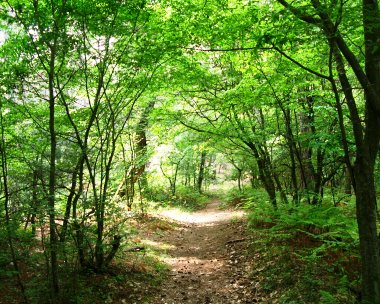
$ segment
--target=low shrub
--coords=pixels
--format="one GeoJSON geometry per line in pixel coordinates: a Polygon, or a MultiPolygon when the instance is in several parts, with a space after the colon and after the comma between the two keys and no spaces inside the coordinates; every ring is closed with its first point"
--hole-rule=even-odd
{"type": "Polygon", "coordinates": [[[159,203],[160,206],[171,206],[181,208],[188,210],[194,210],[201,209],[205,204],[208,198],[206,194],[202,194],[198,192],[198,191],[191,187],[186,187],[181,185],[177,187],[175,195],[172,195],[168,189],[164,189],[160,187],[151,188],[147,191],[144,194],[147,200],[159,203]]]}
{"type": "Polygon", "coordinates": [[[200,209],[204,207],[207,201],[208,197],[204,194],[197,192],[194,188],[182,186],[178,186],[175,196],[172,196],[170,202],[171,200],[171,205],[188,210],[196,210],[200,209]]]}
{"type": "Polygon", "coordinates": [[[262,189],[254,189],[251,187],[245,187],[241,190],[236,188],[232,188],[228,190],[224,196],[223,200],[226,206],[230,207],[234,207],[248,209],[255,206],[256,202],[264,202],[268,201],[268,197],[266,192],[262,189]]]}
{"type": "Polygon", "coordinates": [[[144,197],[149,201],[162,203],[169,202],[171,196],[168,190],[163,187],[155,186],[157,187],[151,187],[147,188],[144,192],[144,197]]]}
{"type": "Polygon", "coordinates": [[[356,303],[358,298],[360,264],[359,257],[358,236],[354,205],[348,204],[334,207],[332,203],[318,206],[303,204],[298,206],[281,204],[275,211],[269,202],[252,199],[247,201],[245,205],[249,212],[248,220],[251,231],[260,242],[255,241],[251,249],[252,253],[261,252],[263,247],[267,251],[263,258],[262,262],[265,266],[260,273],[255,275],[260,277],[266,293],[271,294],[275,290],[281,294],[278,303],[356,303]]]}
{"type": "Polygon", "coordinates": [[[290,205],[281,205],[276,211],[268,202],[261,203],[250,201],[246,205],[250,211],[249,222],[252,227],[256,227],[262,225],[262,223],[271,223],[271,233],[277,235],[282,231],[293,234],[305,234],[330,246],[340,247],[349,244],[353,246],[358,246],[358,234],[354,208],[353,205],[349,205],[341,207],[327,206],[326,205],[318,206],[303,204],[298,206],[290,205]]]}

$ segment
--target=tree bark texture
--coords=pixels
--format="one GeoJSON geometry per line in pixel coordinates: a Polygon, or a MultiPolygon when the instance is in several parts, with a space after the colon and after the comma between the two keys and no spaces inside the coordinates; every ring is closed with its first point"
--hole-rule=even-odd
{"type": "Polygon", "coordinates": [[[316,13],[311,15],[299,8],[293,6],[285,0],[276,0],[300,19],[322,29],[335,57],[340,82],[347,100],[347,104],[350,111],[350,118],[354,133],[356,149],[356,158],[353,173],[356,198],[357,219],[359,231],[360,249],[362,260],[362,297],[364,303],[380,304],[380,261],[377,229],[376,206],[376,193],[374,181],[374,166],[379,147],[380,135],[380,48],[378,47],[380,39],[380,15],[377,0],[362,0],[362,18],[364,32],[365,50],[365,70],[361,66],[359,60],[351,50],[329,14],[329,10],[318,0],[310,0],[316,13]],[[351,87],[343,70],[344,66],[342,56],[352,69],[358,81],[364,90],[365,100],[365,119],[362,125],[355,101],[351,93],[351,87]]]}
{"type": "Polygon", "coordinates": [[[207,155],[206,151],[202,151],[201,153],[201,157],[200,161],[198,177],[197,182],[197,188],[200,193],[202,192],[202,187],[204,179],[205,166],[206,162],[206,155],[207,155]]]}

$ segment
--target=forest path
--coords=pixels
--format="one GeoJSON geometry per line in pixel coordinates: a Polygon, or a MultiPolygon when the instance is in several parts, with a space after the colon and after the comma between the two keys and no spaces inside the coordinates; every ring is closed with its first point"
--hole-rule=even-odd
{"type": "Polygon", "coordinates": [[[169,244],[168,257],[164,260],[170,267],[170,274],[151,301],[152,304],[164,303],[169,304],[218,304],[255,303],[250,292],[251,288],[246,288],[252,284],[248,278],[250,271],[250,265],[245,254],[247,248],[245,215],[244,211],[228,210],[219,210],[220,201],[214,199],[202,210],[191,213],[187,213],[176,210],[164,211],[161,215],[175,221],[179,224],[176,230],[167,232],[157,237],[159,242],[169,244]]]}

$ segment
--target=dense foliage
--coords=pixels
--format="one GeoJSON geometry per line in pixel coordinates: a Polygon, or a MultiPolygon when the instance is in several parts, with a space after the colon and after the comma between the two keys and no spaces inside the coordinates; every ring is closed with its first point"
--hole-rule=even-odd
{"type": "Polygon", "coordinates": [[[251,1],[247,0],[199,1],[144,1],[5,0],[0,3],[0,149],[1,179],[0,276],[13,278],[20,291],[20,301],[42,303],[40,294],[49,294],[48,302],[57,302],[63,292],[79,284],[67,274],[80,272],[103,273],[108,272],[125,243],[130,228],[128,220],[134,213],[144,214],[157,203],[194,209],[202,207],[212,186],[233,180],[240,194],[234,196],[235,204],[249,206],[252,223],[271,223],[274,234],[292,227],[292,232],[312,235],[321,242],[313,255],[336,246],[343,250],[359,250],[361,258],[361,297],[364,303],[380,303],[380,253],[378,241],[376,200],[379,188],[380,92],[380,15],[377,1],[251,1]],[[242,186],[248,184],[255,189],[263,189],[258,201],[244,195],[242,186]],[[344,208],[349,201],[355,201],[355,207],[344,208]],[[39,285],[40,295],[30,293],[39,285]],[[40,272],[32,281],[27,275],[40,272]]]}

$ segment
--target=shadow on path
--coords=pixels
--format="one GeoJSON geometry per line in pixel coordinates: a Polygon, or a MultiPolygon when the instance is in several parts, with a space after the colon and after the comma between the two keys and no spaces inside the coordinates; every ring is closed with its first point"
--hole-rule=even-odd
{"type": "Polygon", "coordinates": [[[245,257],[246,245],[245,227],[246,229],[245,215],[243,211],[223,210],[218,209],[219,201],[212,201],[205,209],[193,213],[189,213],[173,210],[162,212],[162,216],[178,222],[179,226],[175,231],[171,231],[158,237],[157,241],[168,244],[168,253],[169,257],[164,260],[171,268],[168,278],[163,284],[160,291],[150,303],[156,304],[161,303],[174,304],[189,303],[205,304],[212,303],[224,304],[245,303],[255,303],[249,296],[247,288],[251,284],[247,278],[250,271],[250,266],[245,257]]]}

